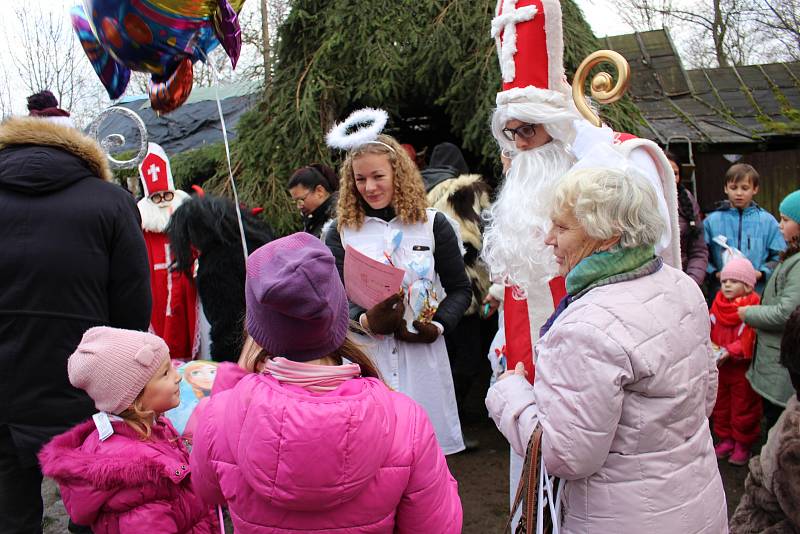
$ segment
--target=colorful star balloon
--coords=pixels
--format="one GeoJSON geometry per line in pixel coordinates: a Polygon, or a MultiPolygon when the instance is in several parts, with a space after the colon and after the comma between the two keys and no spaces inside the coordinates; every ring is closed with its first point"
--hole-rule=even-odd
{"type": "Polygon", "coordinates": [[[241,31],[237,15],[245,0],[84,0],[83,5],[74,7],[71,11],[73,27],[91,63],[111,98],[119,98],[124,92],[129,82],[131,70],[151,73],[148,91],[152,107],[158,113],[167,113],[181,106],[190,95],[193,83],[192,64],[198,60],[203,60],[221,42],[235,69],[241,49],[241,31]]]}

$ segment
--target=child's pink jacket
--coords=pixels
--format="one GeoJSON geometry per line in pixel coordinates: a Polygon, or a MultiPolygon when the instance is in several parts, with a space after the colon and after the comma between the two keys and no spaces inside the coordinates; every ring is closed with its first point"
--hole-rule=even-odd
{"type": "Polygon", "coordinates": [[[218,531],[215,516],[211,508],[203,504],[192,488],[190,478],[189,455],[171,424],[162,416],[153,428],[151,439],[144,442],[135,431],[122,421],[113,421],[114,434],[104,441],[100,441],[94,422],[89,420],[56,437],[43,448],[39,455],[43,474],[54,479],[58,483],[67,512],[75,523],[90,526],[95,534],[157,533],[161,534],[178,533],[207,534],[218,531]]]}
{"type": "Polygon", "coordinates": [[[227,503],[237,534],[296,533],[356,534],[360,533],[459,534],[462,526],[462,510],[456,484],[437,443],[431,423],[422,408],[407,396],[389,390],[385,384],[373,378],[352,378],[326,394],[314,394],[295,386],[282,384],[270,375],[246,374],[233,364],[220,364],[211,399],[196,430],[191,460],[197,492],[211,504],[227,503]]]}

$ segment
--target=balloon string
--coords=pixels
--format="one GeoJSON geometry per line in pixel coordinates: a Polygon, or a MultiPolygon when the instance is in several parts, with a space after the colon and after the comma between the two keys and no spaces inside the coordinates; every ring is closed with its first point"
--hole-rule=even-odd
{"type": "Polygon", "coordinates": [[[225,122],[218,90],[219,82],[218,72],[213,63],[202,49],[198,48],[204,57],[205,62],[211,70],[214,83],[215,98],[221,125],[225,149],[227,166],[229,173],[229,178],[234,198],[238,224],[245,263],[248,257],[248,253],[243,225],[243,221],[238,194],[233,174],[231,160],[230,149],[225,122]]]}

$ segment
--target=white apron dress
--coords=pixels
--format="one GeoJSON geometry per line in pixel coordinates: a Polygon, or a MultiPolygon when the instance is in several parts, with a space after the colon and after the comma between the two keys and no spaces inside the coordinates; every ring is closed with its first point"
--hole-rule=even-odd
{"type": "MultiPolygon", "coordinates": [[[[458,414],[451,371],[444,338],[440,336],[434,343],[411,343],[395,340],[393,335],[369,337],[356,335],[357,340],[376,364],[384,379],[391,388],[409,396],[424,408],[434,428],[438,442],[445,455],[459,452],[465,449],[458,414]]],[[[343,228],[341,232],[342,247],[349,246],[378,261],[384,262],[387,238],[395,230],[402,230],[402,240],[392,256],[396,267],[403,268],[412,255],[427,254],[433,262],[434,244],[433,223],[436,210],[427,209],[427,222],[408,225],[395,218],[388,222],[367,215],[361,229],[343,228]]],[[[434,282],[441,303],[444,295],[437,273],[434,282]]],[[[411,312],[406,306],[406,322],[411,323],[411,312]]]]}

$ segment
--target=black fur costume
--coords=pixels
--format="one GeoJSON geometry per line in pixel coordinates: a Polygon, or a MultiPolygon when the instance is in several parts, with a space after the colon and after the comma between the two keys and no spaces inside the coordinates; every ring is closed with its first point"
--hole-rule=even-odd
{"type": "MultiPolygon", "coordinates": [[[[243,345],[245,305],[244,289],[245,281],[245,265],[234,203],[228,199],[205,194],[194,196],[179,207],[172,216],[167,229],[173,255],[176,259],[173,267],[192,276],[195,256],[198,260],[196,283],[199,297],[205,314],[210,324],[211,358],[217,361],[237,361],[243,345]]],[[[272,231],[267,224],[245,210],[241,210],[248,252],[252,252],[274,238],[272,231]]]]}

